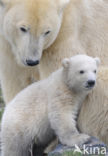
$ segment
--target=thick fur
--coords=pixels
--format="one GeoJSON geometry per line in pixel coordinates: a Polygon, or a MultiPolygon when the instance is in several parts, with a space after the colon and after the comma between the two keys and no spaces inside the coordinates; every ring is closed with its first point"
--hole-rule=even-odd
{"type": "MultiPolygon", "coordinates": [[[[107,14],[108,10],[108,0],[70,0],[70,2],[67,0],[32,0],[0,0],[0,68],[0,77],[2,85],[3,92],[6,103],[10,101],[16,94],[34,80],[38,80],[39,75],[39,79],[43,79],[47,77],[54,71],[60,67],[61,61],[64,57],[69,57],[77,53],[86,53],[92,56],[100,56],[103,65],[108,65],[108,45],[107,47],[108,40],[108,18],[107,14]],[[36,58],[40,59],[39,74],[35,70],[37,68],[31,68],[19,66],[24,63],[21,62],[22,58],[25,60],[26,56],[35,60],[36,58]],[[30,26],[31,30],[30,36],[27,36],[31,39],[30,48],[28,40],[23,40],[23,36],[25,38],[23,35],[18,38],[19,35],[16,35],[16,23],[16,19],[19,20],[17,27],[24,26],[28,31],[30,26]],[[47,37],[44,42],[38,42],[37,38],[44,32],[50,28],[53,33],[54,37],[53,39],[51,32],[47,37]],[[17,51],[19,48],[21,49],[20,54],[17,58],[17,51]],[[38,52],[39,55],[33,55],[32,51],[33,51],[38,52]],[[46,45],[43,49],[43,45],[46,41],[47,47],[46,45]],[[9,26],[9,23],[12,19],[12,25],[9,26]],[[64,11],[63,18],[61,16],[64,11]],[[7,29],[9,33],[5,33],[7,29]],[[18,14],[20,17],[16,18],[18,14]],[[18,43],[16,45],[16,39],[18,43]],[[30,25],[26,23],[27,21],[30,25]],[[45,48],[47,50],[42,50],[45,48]],[[51,27],[48,26],[51,24],[51,27]]],[[[94,113],[93,117],[89,110],[85,121],[87,124],[89,117],[91,117],[91,123],[93,123],[98,113],[96,107],[98,107],[98,103],[92,104],[91,102],[91,112],[93,108],[94,113]]],[[[99,138],[102,138],[98,131],[104,130],[105,126],[103,125],[98,127],[97,132],[93,129],[93,124],[89,124],[88,127],[84,127],[85,132],[88,128],[92,135],[97,134],[99,138]]],[[[87,104],[82,106],[83,112],[79,115],[79,119],[83,119],[82,115],[86,113],[86,108],[88,111],[90,108],[87,104]]],[[[108,135],[108,131],[104,131],[104,136],[103,141],[105,141],[108,135]]],[[[102,116],[101,121],[104,122],[104,115],[102,112],[98,119],[102,116]]],[[[82,126],[79,121],[78,125],[80,129],[82,126]]],[[[102,108],[104,107],[102,104],[102,108]]]]}
{"type": "Polygon", "coordinates": [[[92,88],[88,87],[88,81],[91,80],[96,81],[96,73],[94,72],[97,68],[98,60],[87,56],[82,55],[78,55],[69,59],[65,59],[63,62],[63,68],[62,68],[55,72],[48,78],[37,83],[33,84],[22,91],[14,98],[12,102],[8,104],[5,110],[2,121],[2,133],[1,131],[2,139],[2,156],[29,156],[29,149],[31,145],[34,141],[34,138],[37,147],[36,154],[37,156],[41,156],[44,149],[54,138],[56,133],[61,143],[70,146],[76,145],[74,144],[80,145],[88,141],[90,137],[87,134],[79,133],[76,127],[76,123],[77,115],[81,105],[85,98],[92,88]],[[85,73],[79,73],[82,69],[85,73]]]}

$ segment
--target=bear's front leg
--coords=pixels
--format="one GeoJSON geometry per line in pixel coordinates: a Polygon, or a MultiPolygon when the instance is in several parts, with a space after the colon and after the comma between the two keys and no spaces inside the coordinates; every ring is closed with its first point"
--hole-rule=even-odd
{"type": "Polygon", "coordinates": [[[80,146],[81,145],[87,142],[87,140],[88,142],[90,138],[91,137],[85,134],[79,133],[76,127],[75,115],[75,111],[72,111],[72,109],[62,108],[59,109],[52,109],[54,110],[50,113],[49,114],[49,118],[51,125],[51,126],[55,131],[55,132],[57,135],[61,143],[68,146],[74,146],[76,144],[80,146]]]}

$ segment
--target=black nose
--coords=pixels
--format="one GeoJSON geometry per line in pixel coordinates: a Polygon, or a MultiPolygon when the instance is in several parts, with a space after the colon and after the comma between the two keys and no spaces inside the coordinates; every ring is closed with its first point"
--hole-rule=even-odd
{"type": "Polygon", "coordinates": [[[39,64],[39,60],[34,61],[32,60],[26,60],[27,65],[30,66],[34,66],[39,64]]]}
{"type": "Polygon", "coordinates": [[[95,81],[94,80],[90,80],[86,83],[88,83],[88,86],[93,87],[95,85],[95,81]]]}

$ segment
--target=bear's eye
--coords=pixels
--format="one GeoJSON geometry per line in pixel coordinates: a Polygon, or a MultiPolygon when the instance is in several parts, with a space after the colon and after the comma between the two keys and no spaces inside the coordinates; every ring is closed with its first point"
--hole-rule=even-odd
{"type": "Polygon", "coordinates": [[[94,74],[95,73],[98,71],[94,70],[94,74]]]}
{"type": "Polygon", "coordinates": [[[20,27],[20,30],[25,33],[29,30],[24,27],[20,27]]]}
{"type": "Polygon", "coordinates": [[[43,34],[45,35],[45,36],[49,34],[50,34],[51,31],[49,30],[43,34]]]}
{"type": "Polygon", "coordinates": [[[80,74],[84,74],[84,71],[82,70],[81,69],[80,74]]]}

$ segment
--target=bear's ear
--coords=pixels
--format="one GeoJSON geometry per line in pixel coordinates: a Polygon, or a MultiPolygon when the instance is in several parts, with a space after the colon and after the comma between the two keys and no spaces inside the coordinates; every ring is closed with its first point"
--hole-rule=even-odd
{"type": "Polygon", "coordinates": [[[95,59],[97,66],[99,66],[101,62],[99,58],[97,56],[95,59]]]}
{"type": "Polygon", "coordinates": [[[64,68],[68,68],[70,63],[70,59],[66,58],[62,61],[62,65],[64,68]]]}
{"type": "Polygon", "coordinates": [[[70,1],[71,0],[56,0],[57,6],[58,4],[59,11],[62,11],[67,5],[70,1]]]}

